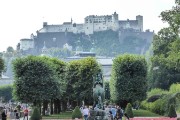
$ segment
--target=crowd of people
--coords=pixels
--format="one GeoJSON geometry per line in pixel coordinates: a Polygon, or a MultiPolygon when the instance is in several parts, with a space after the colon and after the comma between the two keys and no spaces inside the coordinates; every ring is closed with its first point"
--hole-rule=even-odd
{"type": "Polygon", "coordinates": [[[1,109],[1,116],[2,120],[7,120],[7,118],[10,119],[19,120],[21,116],[22,118],[23,116],[23,120],[28,120],[28,115],[29,111],[27,106],[19,105],[15,106],[17,107],[2,106],[1,109]]]}
{"type": "MultiPolygon", "coordinates": [[[[122,120],[123,116],[125,119],[125,120],[129,120],[129,118],[127,114],[125,113],[124,112],[123,108],[122,110],[120,106],[110,105],[106,106],[104,106],[104,108],[105,112],[108,117],[108,120],[122,120]]],[[[88,116],[90,116],[90,112],[89,111],[93,108],[89,108],[86,106],[82,107],[80,107],[81,112],[84,118],[84,120],[88,120],[88,116]]],[[[94,110],[98,110],[98,108],[94,108],[94,110]]]]}

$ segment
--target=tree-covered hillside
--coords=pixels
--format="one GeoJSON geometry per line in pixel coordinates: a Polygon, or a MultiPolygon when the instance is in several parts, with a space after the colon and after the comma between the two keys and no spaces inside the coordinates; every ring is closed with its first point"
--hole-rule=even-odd
{"type": "Polygon", "coordinates": [[[119,32],[120,31],[115,31],[110,30],[106,31],[102,31],[93,33],[95,34],[89,35],[88,36],[86,35],[79,34],[72,36],[73,37],[69,40],[69,44],[73,46],[74,50],[77,46],[83,47],[81,48],[85,51],[90,51],[92,50],[98,54],[96,55],[107,56],[115,56],[119,54],[127,53],[136,54],[143,54],[147,51],[149,47],[151,42],[148,41],[148,37],[147,39],[144,39],[146,33],[144,34],[139,35],[140,31],[139,33],[133,32],[124,32],[120,35],[124,37],[121,37],[120,39],[119,32]]]}

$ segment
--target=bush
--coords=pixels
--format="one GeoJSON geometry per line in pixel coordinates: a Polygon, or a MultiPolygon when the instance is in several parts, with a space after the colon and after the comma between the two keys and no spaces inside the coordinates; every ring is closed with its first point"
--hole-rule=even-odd
{"type": "Polygon", "coordinates": [[[37,107],[34,107],[30,120],[40,120],[41,118],[40,112],[39,111],[37,107]]]}
{"type": "Polygon", "coordinates": [[[72,119],[79,118],[79,119],[82,118],[82,115],[79,107],[77,105],[73,111],[72,115],[72,119]]]}
{"type": "Polygon", "coordinates": [[[172,118],[173,117],[177,117],[177,116],[174,105],[170,105],[168,113],[168,117],[172,118]]]}
{"type": "Polygon", "coordinates": [[[150,97],[149,97],[147,101],[148,102],[153,102],[157,100],[162,96],[160,95],[154,95],[150,97]]]}
{"type": "Polygon", "coordinates": [[[132,109],[132,106],[129,102],[126,107],[125,112],[129,117],[129,118],[133,118],[134,117],[132,109]]]}

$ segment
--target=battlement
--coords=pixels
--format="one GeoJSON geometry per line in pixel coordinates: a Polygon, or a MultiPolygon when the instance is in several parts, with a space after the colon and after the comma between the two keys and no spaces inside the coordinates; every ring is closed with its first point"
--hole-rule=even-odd
{"type": "Polygon", "coordinates": [[[38,31],[39,32],[66,32],[81,33],[85,33],[86,35],[91,34],[92,34],[95,32],[108,30],[112,29],[111,30],[117,31],[121,29],[134,29],[138,31],[143,31],[143,16],[139,15],[137,15],[135,20],[128,20],[130,19],[124,20],[119,20],[118,14],[115,12],[111,15],[99,15],[101,16],[95,15],[90,15],[85,17],[84,19],[84,23],[77,24],[72,22],[72,18],[70,22],[64,22],[63,24],[57,25],[48,25],[48,23],[47,22],[43,22],[43,28],[38,31]]]}

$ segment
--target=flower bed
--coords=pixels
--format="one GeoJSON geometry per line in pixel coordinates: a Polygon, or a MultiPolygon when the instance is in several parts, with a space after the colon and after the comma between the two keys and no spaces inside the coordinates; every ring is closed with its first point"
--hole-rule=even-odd
{"type": "Polygon", "coordinates": [[[130,120],[176,120],[176,118],[162,117],[155,118],[151,117],[138,117],[136,118],[135,116],[134,118],[130,118],[130,120]]]}

